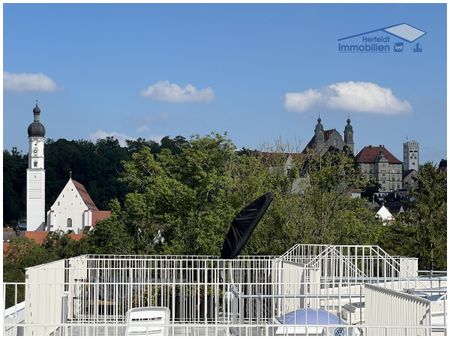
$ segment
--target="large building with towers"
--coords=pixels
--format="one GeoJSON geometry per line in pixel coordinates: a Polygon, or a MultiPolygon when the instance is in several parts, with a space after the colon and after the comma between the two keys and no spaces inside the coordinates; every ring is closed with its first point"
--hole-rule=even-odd
{"type": "Polygon", "coordinates": [[[306,146],[303,152],[305,152],[309,149],[312,149],[316,153],[322,156],[326,153],[331,149],[334,149],[342,151],[345,147],[352,153],[354,153],[353,126],[352,128],[351,119],[347,119],[347,123],[344,130],[344,139],[341,135],[336,129],[325,130],[321,122],[321,118],[319,117],[314,131],[314,135],[306,146]]]}

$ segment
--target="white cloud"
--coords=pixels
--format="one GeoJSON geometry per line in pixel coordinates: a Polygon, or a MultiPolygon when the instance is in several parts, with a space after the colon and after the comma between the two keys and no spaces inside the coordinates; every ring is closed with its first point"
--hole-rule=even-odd
{"type": "Polygon", "coordinates": [[[161,139],[165,136],[153,135],[149,135],[151,136],[147,136],[146,139],[149,140],[150,140],[160,143],[161,139]]]}
{"type": "Polygon", "coordinates": [[[215,96],[213,89],[209,87],[202,89],[198,89],[192,85],[190,83],[184,87],[174,83],[170,83],[167,79],[166,81],[159,81],[145,89],[146,90],[141,91],[141,96],[148,97],[154,100],[173,102],[177,103],[186,102],[209,102],[214,100],[215,96]]]}
{"type": "Polygon", "coordinates": [[[97,130],[97,131],[90,134],[89,136],[89,140],[93,141],[97,141],[97,139],[104,139],[107,137],[113,137],[119,141],[119,143],[122,147],[126,146],[126,140],[134,140],[135,138],[126,135],[122,133],[114,132],[106,132],[101,130],[97,130]]]}
{"type": "Polygon", "coordinates": [[[150,126],[158,123],[168,119],[169,116],[167,112],[162,112],[160,113],[150,113],[144,116],[141,116],[136,119],[135,119],[139,126],[136,130],[136,132],[140,133],[147,132],[150,130],[150,126]]]}
{"type": "Polygon", "coordinates": [[[141,125],[143,126],[138,127],[136,131],[139,133],[146,132],[150,130],[149,126],[145,125],[141,125]]]}
{"type": "Polygon", "coordinates": [[[320,89],[311,89],[301,92],[286,93],[285,96],[284,106],[286,110],[296,112],[303,112],[322,109],[339,110],[355,112],[368,112],[395,115],[412,111],[412,106],[408,101],[399,99],[395,97],[390,88],[385,88],[370,82],[358,82],[351,81],[332,84],[320,89]]]}
{"type": "Polygon", "coordinates": [[[54,80],[42,73],[16,73],[4,72],[4,89],[6,90],[20,92],[28,91],[47,92],[52,92],[57,90],[57,86],[54,80]]]}

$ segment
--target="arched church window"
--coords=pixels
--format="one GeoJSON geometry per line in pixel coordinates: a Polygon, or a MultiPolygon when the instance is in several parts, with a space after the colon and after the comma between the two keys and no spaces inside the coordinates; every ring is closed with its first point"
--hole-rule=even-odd
{"type": "Polygon", "coordinates": [[[34,167],[37,167],[38,163],[37,161],[33,161],[35,162],[33,163],[34,167]]]}
{"type": "Polygon", "coordinates": [[[67,227],[72,227],[72,220],[73,219],[69,218],[67,220],[67,227]]]}

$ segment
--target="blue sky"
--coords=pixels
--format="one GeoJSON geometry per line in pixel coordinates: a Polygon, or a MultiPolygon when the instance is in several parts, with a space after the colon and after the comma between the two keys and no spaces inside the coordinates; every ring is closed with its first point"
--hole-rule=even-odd
{"type": "Polygon", "coordinates": [[[342,135],[348,114],[352,120],[356,151],[367,145],[384,145],[402,161],[402,144],[407,138],[419,141],[421,162],[446,159],[446,4],[362,4],[221,5],[91,4],[4,4],[4,149],[15,147],[27,152],[27,126],[31,121],[35,98],[39,99],[47,138],[89,139],[113,133],[122,137],[156,139],[165,136],[204,134],[226,131],[237,147],[259,148],[280,138],[301,150],[311,138],[319,111],[325,129],[336,128],[342,135]],[[403,53],[339,53],[337,39],[401,23],[407,23],[427,33],[417,41],[423,49],[421,53],[412,53],[413,44],[406,43],[403,53]]]}

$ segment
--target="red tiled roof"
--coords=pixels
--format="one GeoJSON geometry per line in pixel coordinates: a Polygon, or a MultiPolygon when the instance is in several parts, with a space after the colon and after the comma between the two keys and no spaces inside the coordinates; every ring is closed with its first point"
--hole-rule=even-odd
{"type": "Polygon", "coordinates": [[[83,236],[83,234],[70,233],[69,232],[68,237],[71,239],[75,241],[76,241],[80,240],[83,236]]]}
{"type": "Polygon", "coordinates": [[[111,216],[111,211],[105,211],[95,210],[97,211],[92,211],[92,227],[94,227],[98,222],[111,216]]]}
{"type": "Polygon", "coordinates": [[[80,183],[72,179],[71,179],[73,183],[78,191],[80,195],[80,196],[89,209],[96,211],[98,209],[92,199],[84,186],[80,183]]]}
{"type": "Polygon", "coordinates": [[[381,146],[374,147],[376,146],[367,146],[362,149],[357,155],[355,160],[359,163],[375,163],[375,161],[380,152],[383,152],[384,156],[388,161],[389,163],[394,164],[402,164],[402,162],[395,157],[388,149],[381,145],[381,146]]]}
{"type": "Polygon", "coordinates": [[[26,231],[24,235],[27,238],[34,240],[37,244],[42,245],[46,237],[48,236],[49,232],[47,231],[26,231]]]}
{"type": "Polygon", "coordinates": [[[10,243],[6,242],[3,242],[3,253],[4,255],[9,251],[10,247],[10,243]]]}
{"type": "MultiPolygon", "coordinates": [[[[49,232],[47,231],[26,231],[24,235],[27,238],[34,240],[37,244],[41,245],[43,244],[46,237],[48,236],[49,232]]],[[[69,238],[76,241],[80,240],[83,235],[84,234],[80,234],[71,233],[67,234],[69,238]]]]}

